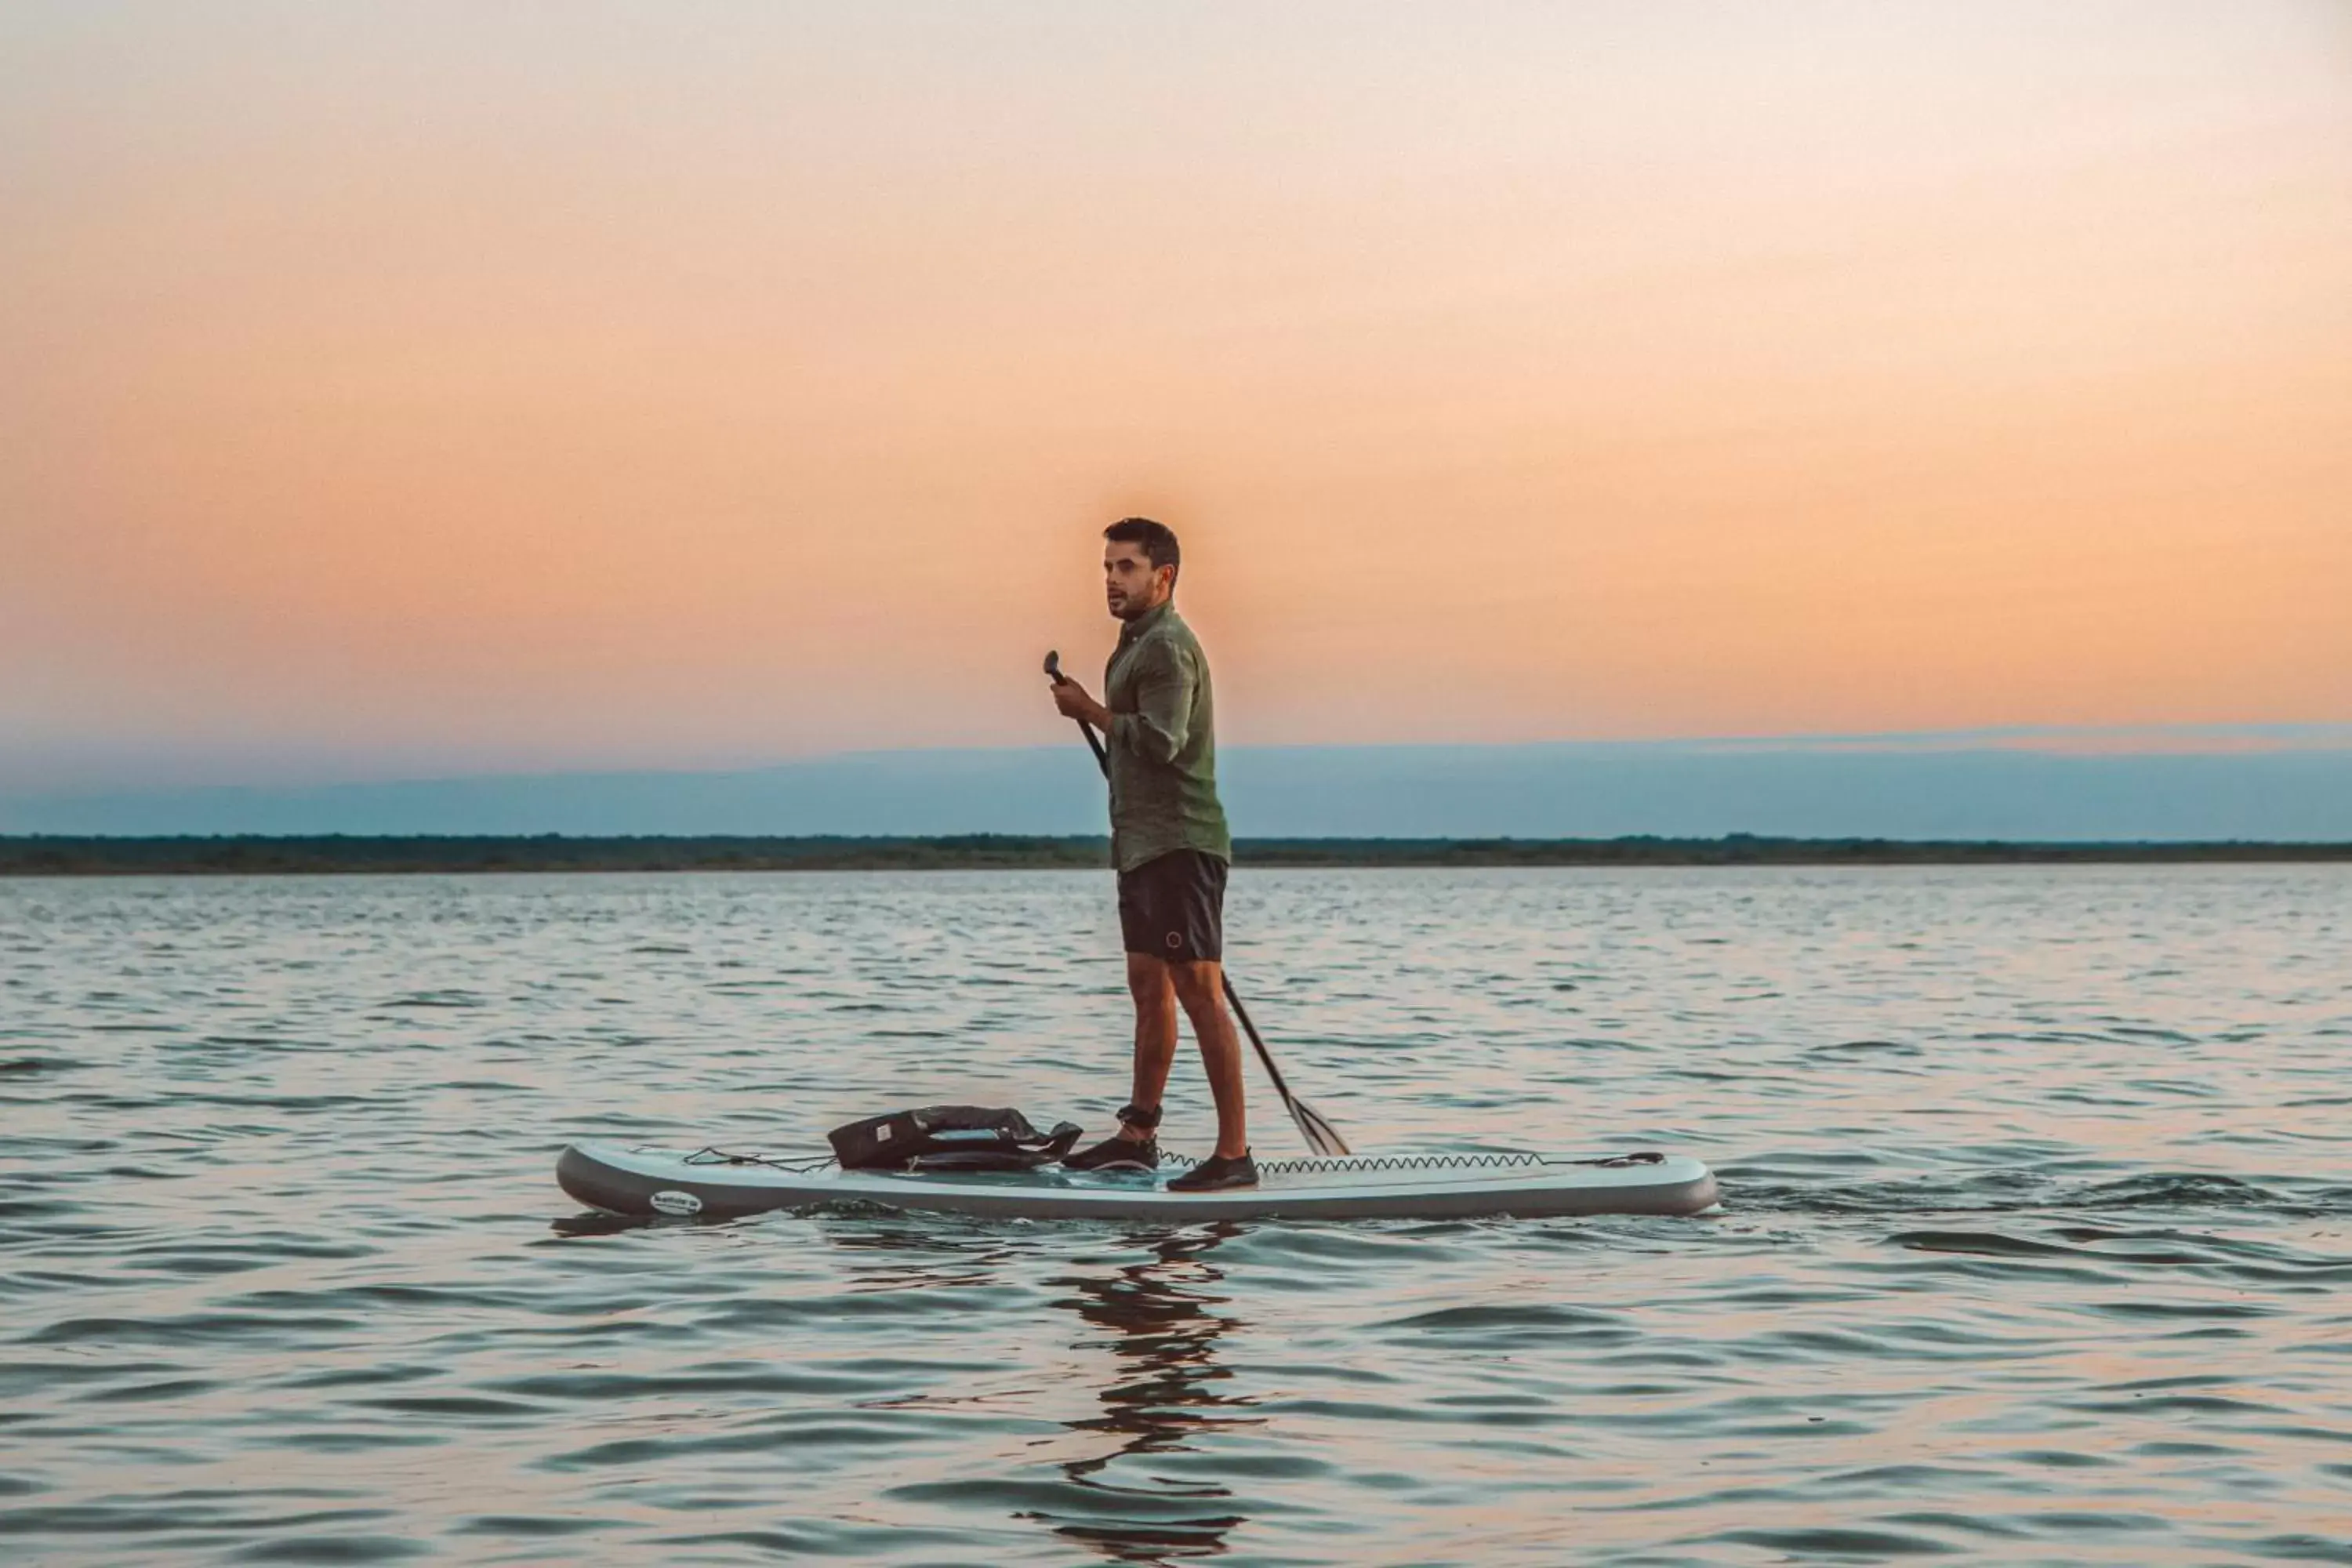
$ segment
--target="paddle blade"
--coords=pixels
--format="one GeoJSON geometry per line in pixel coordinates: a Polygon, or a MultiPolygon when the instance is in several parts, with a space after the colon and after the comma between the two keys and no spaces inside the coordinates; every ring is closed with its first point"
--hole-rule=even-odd
{"type": "Polygon", "coordinates": [[[1286,1099],[1286,1103],[1294,1121],[1313,1153],[1319,1156],[1334,1157],[1350,1155],[1352,1151],[1335,1128],[1309,1105],[1295,1099],[1286,1099]]]}

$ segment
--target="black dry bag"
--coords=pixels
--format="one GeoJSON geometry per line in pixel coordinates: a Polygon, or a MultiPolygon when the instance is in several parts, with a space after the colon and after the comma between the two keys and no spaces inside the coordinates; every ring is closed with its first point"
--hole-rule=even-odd
{"type": "Polygon", "coordinates": [[[1040,1133],[1019,1110],[962,1106],[933,1106],[872,1118],[835,1129],[827,1136],[844,1169],[1003,1171],[1027,1169],[1058,1161],[1074,1147],[1083,1130],[1075,1123],[1058,1122],[1050,1133],[1040,1133]]]}

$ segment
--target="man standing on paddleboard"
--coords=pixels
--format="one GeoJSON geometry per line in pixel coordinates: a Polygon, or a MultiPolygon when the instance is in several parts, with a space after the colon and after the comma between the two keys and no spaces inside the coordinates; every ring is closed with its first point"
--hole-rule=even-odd
{"type": "Polygon", "coordinates": [[[1172,604],[1181,558],[1175,532],[1150,518],[1127,518],[1105,530],[1104,572],[1108,608],[1123,625],[1106,670],[1106,701],[1097,702],[1076,680],[1058,676],[1051,691],[1060,714],[1101,730],[1107,743],[1113,857],[1129,984],[1136,1009],[1132,1094],[1117,1135],[1063,1162],[1078,1170],[1155,1169],[1161,1101],[1177,1047],[1177,1009],[1181,1004],[1198,1041],[1219,1120],[1214,1155],[1167,1182],[1171,1191],[1205,1191],[1255,1185],[1258,1176],[1248,1147],[1240,1043],[1222,994],[1222,908],[1232,849],[1227,825],[1215,788],[1211,676],[1201,646],[1172,604]]]}

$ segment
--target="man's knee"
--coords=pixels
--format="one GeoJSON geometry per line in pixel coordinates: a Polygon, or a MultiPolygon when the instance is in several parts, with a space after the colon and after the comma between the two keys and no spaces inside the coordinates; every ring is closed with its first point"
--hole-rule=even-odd
{"type": "Polygon", "coordinates": [[[1219,1004],[1221,966],[1216,961],[1171,962],[1161,965],[1179,1000],[1190,1015],[1213,1010],[1219,1004]]]}
{"type": "Polygon", "coordinates": [[[1128,981],[1131,994],[1140,1002],[1155,1002],[1167,997],[1173,984],[1170,965],[1158,958],[1131,952],[1126,955],[1128,981]]]}

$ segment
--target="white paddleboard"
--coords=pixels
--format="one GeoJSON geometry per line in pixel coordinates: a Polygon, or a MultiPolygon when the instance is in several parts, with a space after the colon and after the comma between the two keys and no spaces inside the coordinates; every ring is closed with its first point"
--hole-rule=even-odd
{"type": "Polygon", "coordinates": [[[1717,1184],[1706,1165],[1690,1157],[1646,1152],[1574,1162],[1528,1154],[1403,1155],[1261,1161],[1258,1186],[1200,1194],[1166,1192],[1165,1178],[1185,1168],[1179,1163],[1155,1173],[1080,1173],[1055,1166],[1010,1173],[910,1173],[845,1170],[811,1159],[711,1149],[687,1151],[583,1141],[567,1147],[558,1162],[557,1180],[570,1195],[593,1207],[628,1215],[730,1216],[776,1209],[859,1205],[1002,1218],[1190,1221],[1227,1219],[1526,1216],[1615,1214],[1689,1215],[1717,1205],[1717,1184]]]}

